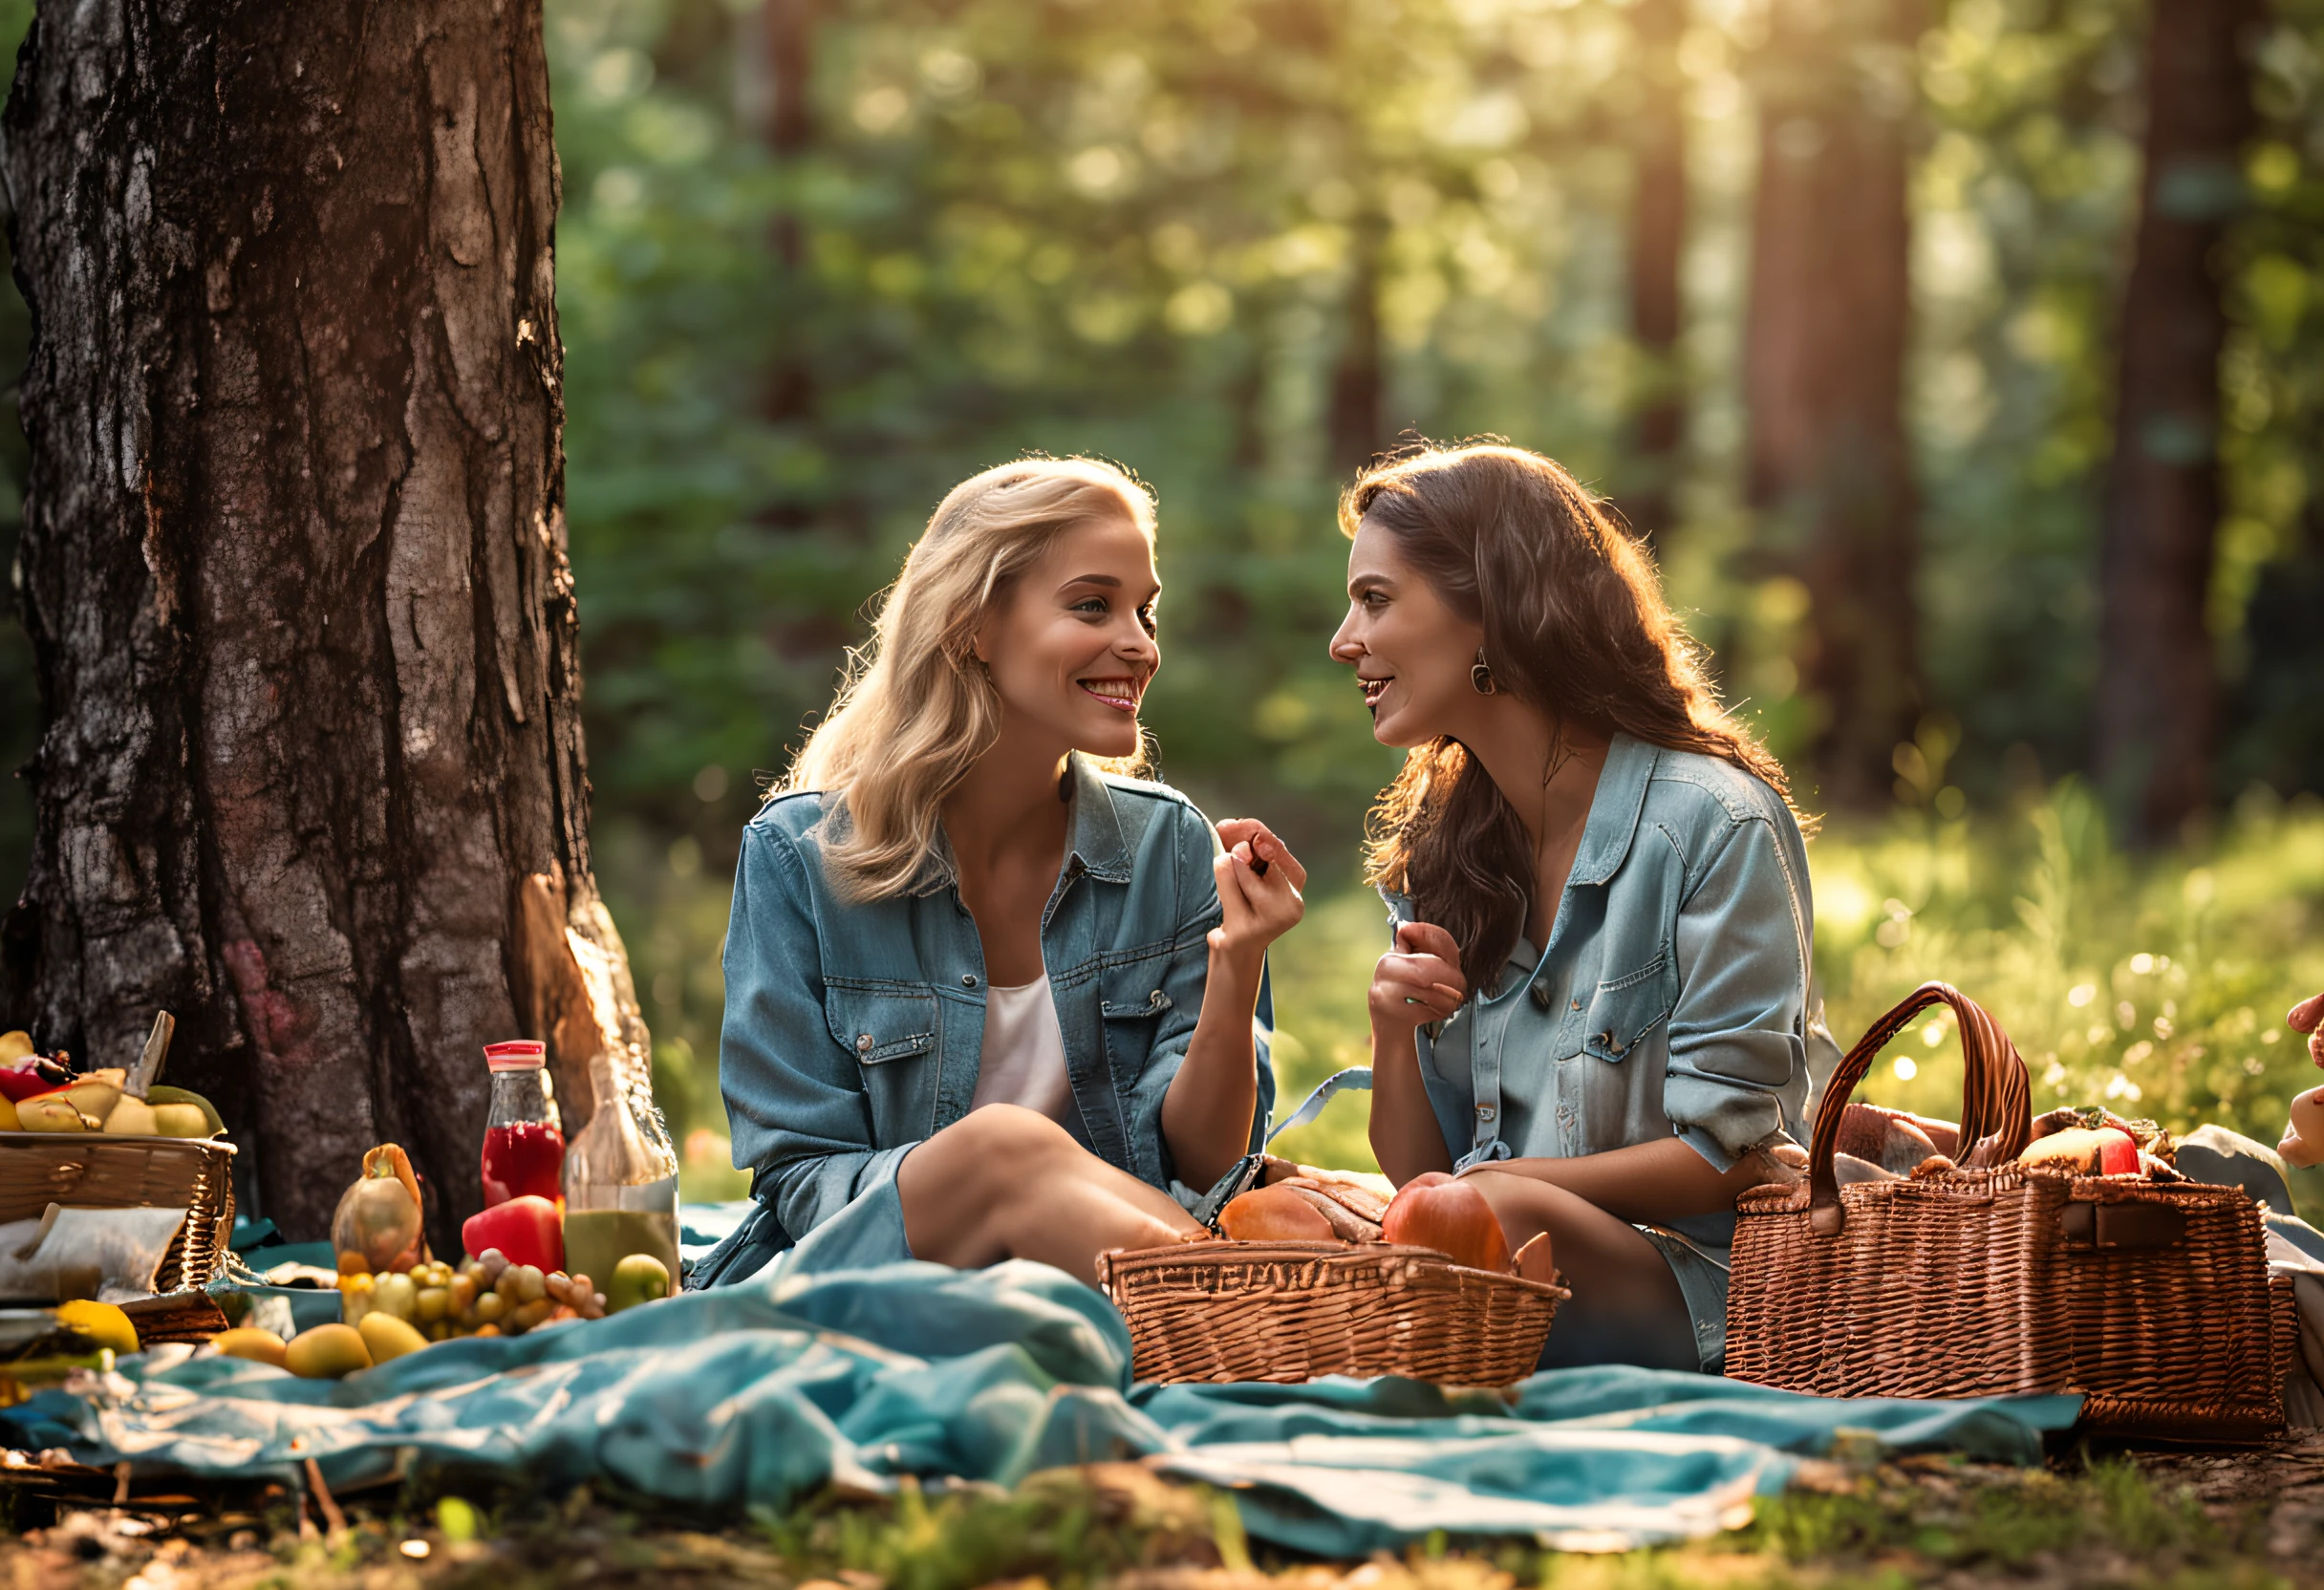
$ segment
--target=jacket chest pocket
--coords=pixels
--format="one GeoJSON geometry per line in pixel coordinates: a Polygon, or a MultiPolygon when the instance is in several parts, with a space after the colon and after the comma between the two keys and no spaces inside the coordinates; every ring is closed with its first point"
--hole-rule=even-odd
{"type": "Polygon", "coordinates": [[[1099,1004],[1108,1061],[1116,1076],[1126,1081],[1137,1077],[1150,1055],[1160,1020],[1175,1003],[1162,987],[1169,960],[1165,955],[1103,968],[1098,976],[1099,1004]]]}
{"type": "Polygon", "coordinates": [[[1582,1013],[1581,1051],[1608,1064],[1620,1064],[1667,1021],[1674,1008],[1678,981],[1674,959],[1666,952],[1637,970],[1599,983],[1582,1013]]]}
{"type": "Polygon", "coordinates": [[[937,1001],[933,993],[915,989],[827,984],[825,1003],[828,1027],[835,1041],[862,1065],[876,1065],[928,1054],[935,1049],[937,1033],[937,1001]]]}

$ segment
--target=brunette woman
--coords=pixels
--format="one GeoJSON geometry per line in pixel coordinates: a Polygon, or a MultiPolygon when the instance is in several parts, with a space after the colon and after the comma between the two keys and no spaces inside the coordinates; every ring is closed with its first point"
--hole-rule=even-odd
{"type": "Polygon", "coordinates": [[[872,643],[776,793],[744,831],[727,939],[721,1071],[738,1165],[753,1171],[758,1212],[706,1264],[709,1283],[742,1278],[793,1238],[792,1269],[848,1268],[915,1257],[967,1268],[1016,1256],[1043,1260],[1090,1281],[1101,1250],[1160,1245],[1199,1232],[1170,1188],[1206,1189],[1254,1145],[1272,1102],[1263,977],[1266,946],[1300,918],[1302,869],[1270,830],[1251,820],[1213,827],[1176,791],[1140,779],[1139,699],[1157,670],[1152,503],[1113,466],[1080,459],[1012,462],[965,481],[940,504],[880,611],[872,643]]]}
{"type": "Polygon", "coordinates": [[[1376,812],[1367,873],[1390,903],[1395,945],[1378,963],[1369,995],[1374,1073],[1369,1136],[1383,1170],[1399,1185],[1426,1171],[1457,1171],[1480,1188],[1516,1245],[1545,1230],[1575,1294],[1555,1325],[1543,1364],[1607,1362],[1708,1369],[1723,1358],[1727,1265],[1738,1192],[1784,1175],[1803,1128],[1812,1051],[1829,1053],[1809,1008],[1810,897],[1801,836],[1777,763],[1720,708],[1644,553],[1558,463],[1514,446],[1475,445],[1416,451],[1367,471],[1343,499],[1350,608],[1330,651],[1355,671],[1381,741],[1410,753],[1376,812]]]}

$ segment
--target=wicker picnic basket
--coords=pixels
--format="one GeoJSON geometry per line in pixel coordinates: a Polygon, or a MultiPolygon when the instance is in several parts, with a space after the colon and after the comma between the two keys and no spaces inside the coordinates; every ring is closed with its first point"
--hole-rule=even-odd
{"type": "Polygon", "coordinates": [[[1985,1010],[1947,984],[1930,982],[1881,1019],[1841,1063],[1818,1111],[1805,1186],[1755,1189],[1739,1200],[1729,1304],[1727,1374],[1741,1380],[1822,1395],[1956,1396],[2083,1392],[2085,1425],[2111,1433],[2234,1441],[2283,1428],[2282,1387],[2297,1346],[2289,1288],[2270,1285],[2259,1209],[2239,1188],[2094,1177],[2012,1162],[2031,1138],[2029,1090],[2023,1060],[1985,1010]],[[1982,1168],[1927,1168],[1907,1178],[1837,1186],[1834,1160],[1842,1111],[1883,1045],[1922,1011],[1942,1001],[1958,1016],[1966,1064],[1961,1151],[1991,1135],[1997,1142],[1982,1168]]]}
{"type": "Polygon", "coordinates": [[[1565,1287],[1461,1266],[1432,1250],[1397,1245],[1217,1240],[1100,1255],[1100,1283],[1130,1324],[1136,1378],[1154,1383],[1254,1381],[1298,1383],[1327,1375],[1398,1376],[1448,1385],[1502,1386],[1532,1374],[1559,1303],[1571,1295],[1565,1287]]]}
{"type": "Polygon", "coordinates": [[[227,1253],[234,1210],[230,1170],[235,1149],[226,1141],[101,1133],[0,1132],[0,1223],[40,1218],[51,1203],[79,1208],[185,1207],[188,1215],[166,1252],[156,1275],[157,1294],[203,1287],[217,1275],[227,1253]]]}

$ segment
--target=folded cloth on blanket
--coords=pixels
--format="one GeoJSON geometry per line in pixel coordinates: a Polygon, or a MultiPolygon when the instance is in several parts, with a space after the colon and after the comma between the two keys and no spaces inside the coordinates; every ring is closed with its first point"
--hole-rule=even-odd
{"type": "Polygon", "coordinates": [[[1611,1367],[1555,1371],[1521,1383],[1511,1399],[1398,1381],[1133,1388],[1128,1331],[1103,1297],[1049,1267],[1016,1261],[975,1273],[921,1264],[739,1283],[523,1337],[445,1342],[341,1382],[303,1381],[241,1359],[204,1358],[161,1368],[135,1356],[85,1396],[51,1390],[0,1413],[0,1443],[21,1449],[61,1448],[89,1465],[137,1464],[206,1476],[290,1478],[311,1457],[334,1488],[421,1470],[485,1471],[556,1489],[589,1481],[669,1506],[730,1515],[753,1504],[780,1509],[832,1480],[879,1491],[906,1476],[1013,1484],[1039,1468],[1147,1456],[1170,1473],[1233,1487],[1250,1534],[1285,1546],[1350,1558],[1432,1533],[1519,1535],[1573,1549],[1616,1549],[1711,1533],[1752,1495],[1780,1489],[1802,1457],[1826,1450],[1843,1429],[1901,1449],[1945,1448],[2005,1463],[2037,1460],[2043,1432],[2067,1429],[2079,1411],[2076,1396],[1939,1402],[1819,1400],[1698,1375],[1611,1367]]]}

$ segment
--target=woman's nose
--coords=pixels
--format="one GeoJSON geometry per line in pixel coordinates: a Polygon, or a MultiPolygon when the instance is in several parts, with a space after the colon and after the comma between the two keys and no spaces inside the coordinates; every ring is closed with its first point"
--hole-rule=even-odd
{"type": "Polygon", "coordinates": [[[1336,661],[1352,666],[1360,660],[1364,648],[1350,634],[1354,620],[1352,613],[1335,633],[1329,644],[1328,655],[1336,661]]]}

